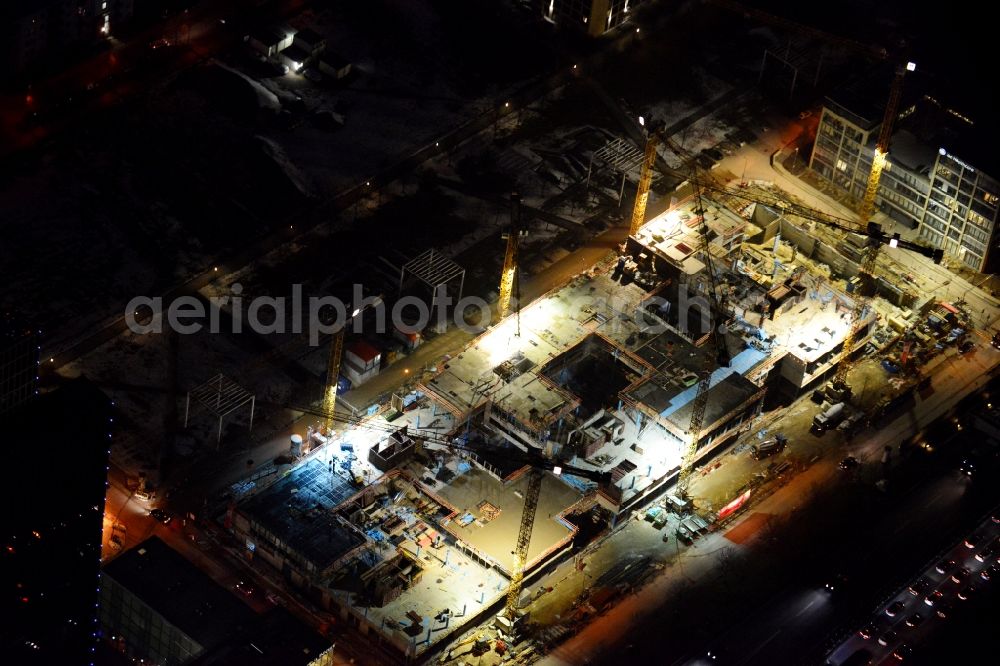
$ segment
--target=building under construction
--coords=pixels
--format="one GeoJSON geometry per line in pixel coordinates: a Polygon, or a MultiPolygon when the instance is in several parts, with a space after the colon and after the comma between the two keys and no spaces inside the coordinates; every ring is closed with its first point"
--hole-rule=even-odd
{"type": "MultiPolygon", "coordinates": [[[[692,439],[700,460],[751,427],[769,388],[780,384],[795,393],[820,381],[839,361],[855,302],[833,283],[852,274],[850,262],[837,264],[838,276],[811,273],[803,267],[827,255],[794,236],[797,222],[759,204],[690,198],[649,221],[629,237],[618,253],[495,324],[447,361],[414,392],[416,402],[396,402],[391,422],[379,414],[315,450],[286,474],[258,480],[249,497],[233,505],[230,522],[251,556],[269,565],[312,599],[395,651],[413,658],[424,655],[470,622],[497,609],[515,575],[529,577],[570,550],[585,524],[610,524],[643,505],[655,491],[674,479],[692,439]],[[333,447],[348,448],[368,465],[364,474],[335,468],[333,447]],[[534,471],[520,458],[525,451],[576,469],[576,473],[534,471]],[[691,433],[696,394],[705,368],[711,368],[706,407],[696,432],[691,433]],[[512,554],[529,501],[534,502],[528,542],[520,557],[512,554]],[[599,486],[593,479],[599,474],[611,482],[599,486]]],[[[858,349],[868,341],[875,316],[870,312],[855,340],[858,349]]]]}
{"type": "MultiPolygon", "coordinates": [[[[457,423],[475,422],[488,434],[525,450],[540,449],[559,460],[610,471],[615,485],[598,493],[600,504],[613,513],[629,510],[676,473],[684,445],[695,436],[702,457],[750,427],[769,385],[782,384],[794,394],[828,374],[843,354],[842,343],[850,325],[855,301],[823,278],[769,256],[766,270],[752,259],[750,237],[761,247],[780,233],[782,216],[761,205],[744,205],[736,211],[706,198],[702,214],[694,197],[653,218],[628,239],[621,255],[579,276],[491,328],[450,361],[425,386],[427,394],[453,414],[457,423]],[[726,357],[712,373],[706,410],[699,433],[689,433],[699,374],[715,352],[706,345],[712,325],[719,326],[726,357]],[[706,256],[698,230],[703,214],[709,237],[706,256]],[[710,298],[713,282],[720,293],[710,298]]],[[[854,346],[859,350],[870,338],[875,314],[869,311],[854,346]]]]}

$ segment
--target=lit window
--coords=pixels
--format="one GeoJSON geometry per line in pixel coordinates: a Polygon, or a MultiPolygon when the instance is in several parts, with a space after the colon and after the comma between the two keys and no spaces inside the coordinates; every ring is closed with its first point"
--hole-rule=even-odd
{"type": "Polygon", "coordinates": [[[106,10],[107,8],[107,1],[105,0],[106,1],[102,1],[101,8],[102,10],[106,10]]]}
{"type": "Polygon", "coordinates": [[[846,171],[847,167],[847,163],[843,160],[839,159],[837,160],[837,164],[836,166],[838,170],[842,171],[846,171]]]}
{"type": "Polygon", "coordinates": [[[997,195],[987,192],[983,192],[983,199],[989,204],[994,205],[997,203],[998,199],[997,195]]]}

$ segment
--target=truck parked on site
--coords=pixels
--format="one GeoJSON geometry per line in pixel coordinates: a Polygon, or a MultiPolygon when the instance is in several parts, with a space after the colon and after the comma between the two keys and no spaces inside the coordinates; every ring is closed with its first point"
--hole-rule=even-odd
{"type": "Polygon", "coordinates": [[[845,403],[839,402],[823,410],[814,417],[813,426],[821,432],[838,425],[845,415],[845,403]]]}

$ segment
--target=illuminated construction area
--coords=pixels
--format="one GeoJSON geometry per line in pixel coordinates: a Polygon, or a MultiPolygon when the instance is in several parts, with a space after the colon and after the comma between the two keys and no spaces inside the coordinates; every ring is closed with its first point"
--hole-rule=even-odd
{"type": "MultiPolygon", "coordinates": [[[[316,430],[309,431],[302,461],[281,477],[254,488],[229,514],[249,557],[266,562],[316,603],[406,656],[423,655],[464,626],[498,609],[517,566],[515,550],[532,474],[542,475],[523,568],[527,578],[570,550],[583,527],[606,529],[675,477],[688,442],[697,441],[699,459],[751,428],[769,386],[779,382],[797,392],[826,375],[840,357],[854,302],[821,273],[763,251],[779,230],[779,216],[758,205],[732,210],[716,202],[702,201],[709,231],[707,256],[700,233],[699,201],[689,198],[647,223],[614,255],[489,328],[409,394],[394,396],[390,406],[328,440],[316,430]],[[697,433],[689,433],[700,375],[710,371],[706,407],[697,433]],[[574,471],[533,472],[523,455],[533,454],[574,471]],[[706,344],[714,323],[720,348],[706,344]],[[599,471],[611,483],[599,485],[592,479],[599,471]]],[[[859,347],[871,337],[871,325],[855,338],[859,347]]]]}

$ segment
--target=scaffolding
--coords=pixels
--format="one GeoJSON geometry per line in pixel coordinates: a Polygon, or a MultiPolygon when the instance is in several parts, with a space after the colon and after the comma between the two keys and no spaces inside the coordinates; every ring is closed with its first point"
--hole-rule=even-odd
{"type": "Polygon", "coordinates": [[[255,395],[231,379],[220,373],[187,393],[185,409],[184,428],[188,428],[192,396],[199,405],[210,411],[218,420],[217,435],[217,447],[221,442],[223,418],[249,403],[250,415],[248,431],[252,432],[253,421],[255,406],[255,395]]]}
{"type": "Polygon", "coordinates": [[[438,301],[438,290],[442,287],[446,290],[449,283],[458,278],[459,282],[457,301],[461,300],[464,287],[465,271],[461,266],[440,252],[432,248],[404,264],[400,271],[399,292],[402,293],[407,274],[417,279],[431,289],[431,305],[432,309],[439,306],[438,301]]]}
{"type": "Polygon", "coordinates": [[[595,162],[597,162],[598,172],[608,169],[617,174],[621,174],[621,183],[619,195],[619,202],[622,198],[627,174],[633,174],[638,181],[638,170],[644,160],[644,152],[632,144],[629,140],[620,137],[608,141],[599,149],[592,154],[588,167],[587,179],[586,184],[589,189],[594,170],[595,162]]]}

